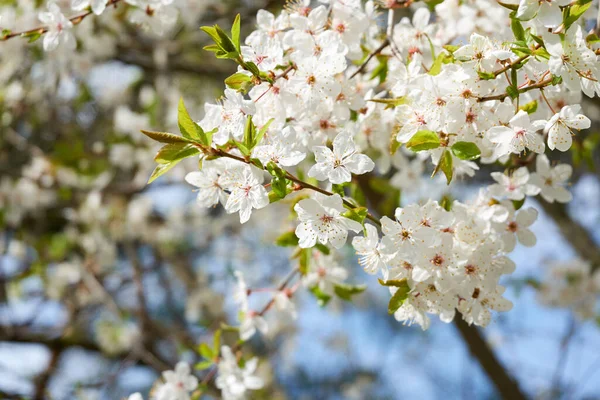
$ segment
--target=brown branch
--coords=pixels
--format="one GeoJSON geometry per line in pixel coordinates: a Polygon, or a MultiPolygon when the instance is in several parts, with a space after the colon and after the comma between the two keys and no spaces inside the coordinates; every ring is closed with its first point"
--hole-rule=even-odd
{"type": "Polygon", "coordinates": [[[63,349],[59,348],[51,349],[51,356],[47,367],[45,371],[40,375],[36,378],[36,382],[35,386],[33,400],[43,400],[48,397],[46,397],[46,393],[47,387],[52,376],[56,370],[58,366],[59,362],[63,349]]]}
{"type": "Polygon", "coordinates": [[[579,223],[571,218],[565,205],[560,203],[549,203],[545,201],[539,201],[540,204],[547,215],[555,222],[566,241],[571,245],[576,252],[581,258],[589,261],[592,265],[593,272],[600,267],[600,249],[589,231],[579,223]]]}
{"type": "Polygon", "coordinates": [[[357,75],[363,72],[369,62],[377,55],[381,53],[386,47],[390,45],[390,39],[386,38],[378,48],[371,53],[369,55],[367,58],[360,66],[349,78],[350,79],[354,78],[357,75]]]}
{"type": "MultiPolygon", "coordinates": [[[[33,34],[38,34],[43,35],[49,31],[49,27],[45,26],[40,27],[18,32],[11,32],[4,35],[0,37],[0,41],[6,41],[13,38],[18,37],[25,37],[29,36],[33,34]]],[[[85,18],[93,14],[92,9],[70,18],[69,19],[73,25],[77,25],[81,23],[85,18]]],[[[108,0],[106,7],[112,6],[116,6],[121,0],[108,0]]]]}
{"type": "MultiPolygon", "coordinates": [[[[496,71],[494,71],[494,75],[497,76],[505,72],[514,67],[531,56],[531,54],[526,54],[522,56],[511,62],[504,67],[496,71]]],[[[536,44],[532,50],[534,51],[540,48],[541,46],[540,44],[536,44]]]]}
{"type": "MultiPolygon", "coordinates": [[[[552,79],[548,78],[537,83],[523,88],[518,90],[519,95],[520,94],[536,89],[541,89],[552,84],[552,79]]],[[[477,102],[483,102],[497,100],[502,101],[510,95],[506,92],[498,95],[486,96],[477,98],[477,102]]]]}
{"type": "Polygon", "coordinates": [[[523,400],[527,399],[515,380],[510,375],[498,359],[481,334],[478,328],[469,325],[461,318],[454,318],[454,324],[467,346],[470,352],[477,360],[503,399],[518,400],[523,400]]]}
{"type": "MultiPolygon", "coordinates": [[[[332,196],[335,194],[319,187],[303,181],[286,171],[286,178],[295,183],[301,188],[305,189],[309,189],[328,196],[332,196]]],[[[246,159],[229,153],[220,149],[209,149],[201,148],[202,151],[209,155],[229,158],[248,164],[254,165],[251,161],[246,159]]],[[[379,226],[381,226],[381,222],[370,213],[367,213],[367,218],[379,226]]],[[[342,198],[344,205],[350,209],[356,208],[356,206],[348,201],[342,198]]]]}

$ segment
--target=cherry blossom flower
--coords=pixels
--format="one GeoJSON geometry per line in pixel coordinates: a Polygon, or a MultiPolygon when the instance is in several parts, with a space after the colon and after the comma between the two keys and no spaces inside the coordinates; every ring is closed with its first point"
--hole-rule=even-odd
{"type": "Polygon", "coordinates": [[[90,6],[94,14],[98,15],[102,14],[106,7],[107,0],[72,0],[71,4],[71,8],[76,11],[81,11],[90,6]]]}
{"type": "Polygon", "coordinates": [[[548,159],[545,155],[539,155],[536,160],[536,172],[531,174],[530,182],[541,189],[540,195],[545,200],[551,203],[555,201],[562,203],[566,203],[571,201],[572,195],[565,187],[567,181],[570,177],[572,173],[572,166],[565,164],[560,164],[552,168],[548,159]]]}
{"type": "Polygon", "coordinates": [[[190,392],[196,389],[198,385],[198,381],[196,377],[191,374],[190,366],[184,362],[179,362],[176,366],[174,371],[169,370],[162,373],[162,376],[165,382],[157,388],[155,396],[156,400],[190,400],[190,392]]]}
{"type": "Polygon", "coordinates": [[[380,270],[385,281],[386,279],[387,281],[389,273],[387,263],[393,258],[394,254],[389,254],[383,243],[380,242],[378,233],[376,227],[370,224],[365,224],[366,235],[363,238],[358,236],[353,239],[352,244],[359,256],[359,263],[368,274],[375,274],[380,270]]]}
{"type": "Polygon", "coordinates": [[[216,388],[222,389],[223,400],[242,400],[247,398],[248,391],[261,389],[264,384],[261,378],[254,376],[258,365],[258,358],[253,358],[245,362],[244,368],[240,368],[237,358],[233,353],[230,347],[226,346],[221,346],[221,356],[218,365],[218,373],[215,382],[216,388]]]}
{"type": "Polygon", "coordinates": [[[548,147],[552,150],[557,149],[563,152],[568,151],[572,144],[571,130],[574,129],[578,130],[590,128],[591,124],[590,119],[580,113],[581,109],[579,105],[564,106],[560,112],[555,114],[546,124],[544,129],[548,134],[548,147]]]}
{"type": "Polygon", "coordinates": [[[533,208],[522,209],[515,213],[514,208],[511,208],[509,217],[505,223],[501,224],[505,231],[501,238],[504,244],[504,250],[508,252],[512,251],[515,247],[517,239],[522,244],[527,247],[531,247],[535,245],[537,240],[534,233],[528,228],[534,223],[537,218],[538,214],[537,210],[533,208]]]}
{"type": "Polygon", "coordinates": [[[253,209],[260,209],[266,207],[269,203],[268,193],[262,184],[264,179],[262,172],[252,166],[248,166],[228,175],[226,179],[225,184],[232,189],[224,209],[229,213],[239,212],[240,218],[240,223],[244,223],[248,221],[251,215],[253,209]]]}
{"type": "Polygon", "coordinates": [[[39,20],[47,26],[48,31],[45,35],[43,41],[43,47],[45,51],[53,51],[61,44],[72,50],[76,48],[76,42],[71,30],[73,26],[72,22],[62,14],[59,6],[53,2],[49,2],[47,6],[48,11],[39,13],[39,20]]]}
{"type": "Polygon", "coordinates": [[[346,131],[338,134],[333,143],[333,151],[324,146],[317,146],[313,149],[317,163],[309,170],[308,175],[319,180],[324,180],[328,179],[332,184],[339,184],[352,181],[351,174],[362,174],[372,171],[375,165],[369,157],[363,154],[357,153],[357,148],[353,140],[352,133],[346,131]]]}
{"type": "Polygon", "coordinates": [[[342,247],[346,241],[349,230],[356,232],[362,231],[362,225],[359,223],[341,215],[344,211],[342,198],[337,194],[330,196],[315,196],[315,198],[304,199],[300,201],[294,206],[294,210],[297,212],[300,222],[295,231],[296,235],[299,239],[299,246],[303,248],[309,248],[314,246],[318,242],[322,244],[330,243],[333,247],[338,248],[342,247]]]}
{"type": "Polygon", "coordinates": [[[530,182],[530,175],[526,167],[522,167],[509,174],[505,174],[498,172],[492,172],[491,175],[493,179],[497,182],[489,187],[490,193],[494,196],[505,197],[511,200],[523,200],[527,196],[534,196],[538,194],[541,189],[530,182]]]}
{"type": "Polygon", "coordinates": [[[509,126],[497,126],[490,128],[487,132],[487,136],[491,142],[497,144],[497,156],[501,156],[506,154],[513,153],[519,154],[528,149],[539,154],[543,153],[545,147],[542,136],[535,132],[542,127],[538,121],[531,123],[529,116],[525,111],[521,110],[509,120],[509,126]]]}

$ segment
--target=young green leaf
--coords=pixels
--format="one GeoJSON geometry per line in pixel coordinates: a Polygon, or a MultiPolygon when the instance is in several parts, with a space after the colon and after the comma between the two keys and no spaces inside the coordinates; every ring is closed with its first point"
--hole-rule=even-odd
{"type": "Polygon", "coordinates": [[[181,132],[184,137],[197,141],[198,141],[207,146],[211,145],[207,140],[203,130],[190,116],[185,106],[183,98],[180,99],[178,106],[178,125],[181,132]]]}
{"type": "Polygon", "coordinates": [[[155,161],[160,164],[166,164],[180,161],[188,157],[193,156],[201,152],[196,146],[188,143],[171,143],[162,147],[159,151],[155,157],[155,161]]]}
{"type": "Polygon", "coordinates": [[[237,14],[231,29],[231,37],[234,44],[238,52],[241,53],[240,33],[241,27],[241,19],[240,14],[237,14]]]}
{"type": "Polygon", "coordinates": [[[453,162],[452,155],[449,150],[444,150],[436,167],[433,172],[432,176],[435,176],[440,169],[445,175],[447,180],[447,184],[450,184],[453,176],[453,162]]]}
{"type": "Polygon", "coordinates": [[[409,285],[405,281],[404,285],[398,287],[397,291],[393,294],[388,304],[388,313],[393,314],[399,309],[406,300],[410,291],[409,285]]]}
{"type": "Polygon", "coordinates": [[[341,214],[343,216],[350,219],[360,223],[362,224],[364,221],[368,213],[368,211],[366,207],[359,207],[352,209],[345,212],[341,214]]]}
{"type": "Polygon", "coordinates": [[[378,277],[378,281],[380,285],[390,287],[402,287],[407,285],[407,279],[405,278],[398,280],[390,279],[392,280],[383,280],[379,278],[378,277]]]}
{"type": "Polygon", "coordinates": [[[428,130],[420,130],[414,134],[410,140],[406,144],[406,148],[407,148],[415,152],[434,149],[440,147],[440,140],[436,132],[428,130]]]}
{"type": "Polygon", "coordinates": [[[331,296],[325,293],[320,289],[318,285],[311,288],[309,289],[312,294],[317,298],[317,302],[320,307],[324,307],[330,301],[331,297],[331,296]]]}
{"type": "Polygon", "coordinates": [[[357,285],[339,284],[335,284],[334,287],[334,291],[338,297],[346,301],[351,301],[353,295],[360,294],[366,290],[366,285],[357,285]]]}
{"type": "Polygon", "coordinates": [[[249,86],[248,84],[252,81],[252,78],[246,74],[242,73],[243,72],[239,72],[232,75],[225,79],[225,84],[231,88],[235,90],[241,91],[246,91],[249,86]]]}
{"type": "Polygon", "coordinates": [[[143,134],[152,139],[161,143],[193,143],[193,141],[184,137],[169,133],[163,132],[155,132],[151,131],[141,130],[143,134]]]}
{"type": "Polygon", "coordinates": [[[210,360],[211,360],[215,357],[215,353],[214,353],[212,348],[206,343],[201,343],[199,347],[199,352],[203,358],[210,360]]]}
{"type": "Polygon", "coordinates": [[[152,183],[156,179],[164,174],[175,166],[178,162],[171,162],[173,163],[163,164],[159,164],[154,170],[151,176],[148,181],[148,184],[152,183]]]}
{"type": "Polygon", "coordinates": [[[297,246],[299,241],[294,231],[291,231],[284,233],[278,237],[275,241],[275,244],[282,247],[295,246],[297,246]]]}
{"type": "Polygon", "coordinates": [[[454,155],[458,158],[462,160],[473,160],[479,158],[481,154],[480,150],[474,142],[459,141],[452,145],[451,150],[454,155]]]}
{"type": "Polygon", "coordinates": [[[535,99],[519,107],[519,109],[524,111],[528,113],[528,114],[532,114],[536,112],[538,107],[538,103],[535,99]]]}

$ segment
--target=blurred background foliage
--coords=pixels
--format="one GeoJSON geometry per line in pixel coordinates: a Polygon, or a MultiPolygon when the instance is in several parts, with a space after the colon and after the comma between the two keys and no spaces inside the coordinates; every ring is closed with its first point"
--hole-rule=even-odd
{"type": "MultiPolygon", "coordinates": [[[[220,97],[224,78],[234,72],[234,63],[220,62],[202,49],[209,40],[197,27],[216,23],[228,28],[236,13],[241,13],[243,32],[251,31],[257,9],[281,10],[284,1],[176,0],[179,15],[176,25],[159,37],[149,26],[130,24],[130,8],[122,3],[98,17],[87,18],[74,29],[79,49],[44,53],[39,42],[28,44],[24,38],[0,43],[0,399],[117,399],[134,391],[148,392],[161,371],[172,367],[179,359],[198,363],[197,344],[211,340],[212,332],[222,324],[236,323],[235,308],[227,296],[234,287],[233,269],[242,270],[252,286],[274,285],[289,269],[289,252],[272,244],[277,234],[294,226],[286,218],[286,203],[280,204],[280,218],[263,219],[261,210],[241,229],[236,216],[195,207],[192,190],[182,183],[184,174],[198,167],[187,161],[150,186],[146,186],[157,146],[138,132],[141,128],[175,132],[177,103],[182,96],[191,114],[200,117],[203,103],[220,97]]],[[[496,398],[500,396],[476,353],[477,349],[455,326],[436,322],[428,332],[402,326],[385,313],[388,293],[363,274],[349,251],[344,264],[353,270],[353,282],[368,281],[371,287],[351,304],[336,300],[321,309],[309,292],[297,297],[299,321],[270,320],[270,335],[250,342],[249,351],[261,357],[260,374],[268,383],[254,398],[309,399],[496,398]]],[[[595,293],[581,293],[594,312],[583,320],[575,312],[581,299],[574,301],[571,310],[538,304],[544,293],[541,284],[549,262],[573,263],[576,256],[600,267],[600,191],[598,150],[600,117],[598,99],[585,99],[584,106],[594,123],[591,130],[578,137],[571,153],[564,155],[575,163],[574,202],[568,207],[539,203],[544,212],[534,228],[539,244],[533,249],[519,248],[513,256],[519,270],[506,283],[516,309],[496,319],[483,335],[487,346],[528,395],[538,398],[600,399],[600,336],[595,293]]],[[[30,17],[42,2],[4,0],[0,2],[0,28],[18,30],[36,27],[40,23],[30,17]]],[[[439,180],[432,180],[410,196],[448,194],[439,180]]],[[[463,197],[477,188],[458,184],[452,196],[463,197]]]]}

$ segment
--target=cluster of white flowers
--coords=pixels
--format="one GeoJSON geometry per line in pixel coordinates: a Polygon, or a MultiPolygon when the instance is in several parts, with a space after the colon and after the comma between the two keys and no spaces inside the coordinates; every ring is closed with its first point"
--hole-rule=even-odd
{"type": "MultiPolygon", "coordinates": [[[[483,191],[474,203],[466,205],[455,200],[452,211],[447,211],[436,202],[430,201],[422,206],[414,205],[396,209],[394,221],[386,216],[382,220],[383,239],[379,240],[379,236],[374,226],[366,225],[366,236],[354,238],[353,243],[365,271],[372,274],[381,272],[384,279],[389,282],[406,280],[410,291],[407,298],[395,312],[396,319],[411,324],[415,322],[427,329],[429,325],[428,313],[439,314],[441,321],[451,322],[457,309],[469,323],[486,326],[491,320],[490,310],[506,311],[512,308],[512,303],[501,296],[505,289],[498,284],[499,276],[514,272],[515,264],[505,255],[515,246],[515,234],[523,244],[530,246],[535,243],[535,237],[528,228],[537,217],[537,212],[531,208],[519,211],[516,217],[512,202],[493,202],[487,193],[483,191]]],[[[399,288],[391,286],[390,290],[393,296],[399,288]]]]}
{"type": "MultiPolygon", "coordinates": [[[[173,6],[173,0],[122,0],[126,3],[137,8],[130,13],[129,18],[131,22],[150,28],[156,33],[161,35],[168,31],[174,26],[177,21],[178,11],[173,6]]],[[[62,10],[54,1],[50,0],[47,4],[48,11],[39,12],[39,19],[44,25],[48,31],[44,37],[44,51],[52,51],[62,45],[72,50],[76,47],[75,37],[71,31],[73,27],[73,22],[63,14],[62,10]]],[[[107,5],[118,4],[121,0],[71,0],[71,10],[75,12],[80,12],[90,8],[95,15],[101,15],[106,9],[107,5]]],[[[77,19],[78,15],[73,16],[77,19]]]]}
{"type": "Polygon", "coordinates": [[[541,303],[551,307],[569,308],[576,314],[579,319],[583,320],[597,318],[598,298],[600,295],[600,270],[594,270],[589,262],[579,259],[575,259],[564,262],[555,262],[549,265],[545,276],[539,285],[538,292],[538,298],[541,303]]]}
{"type": "MultiPolygon", "coordinates": [[[[191,400],[190,393],[198,387],[198,379],[191,374],[190,365],[184,362],[178,362],[174,371],[170,370],[164,371],[162,375],[163,382],[157,386],[152,397],[153,400],[191,400]]],[[[129,395],[128,400],[143,400],[143,396],[139,393],[129,395]]]]}
{"type": "MultiPolygon", "coordinates": [[[[590,97],[600,95],[599,38],[586,32],[585,11],[591,7],[590,1],[526,0],[508,4],[487,0],[446,0],[431,9],[422,4],[410,5],[413,17],[394,20],[396,2],[346,0],[292,1],[279,16],[260,9],[256,29],[241,43],[237,19],[229,35],[218,26],[202,28],[215,41],[205,49],[240,65],[236,73],[227,79],[223,99],[204,105],[205,115],[195,124],[184,107],[179,109],[181,135],[144,132],[165,145],[155,158],[159,163],[152,180],[188,156],[200,156],[200,170],[187,173],[185,180],[198,189],[197,204],[205,209],[221,204],[228,214],[238,213],[241,224],[251,220],[253,212],[290,196],[297,223],[288,244],[296,247],[302,283],[321,300],[337,295],[345,299],[361,290],[344,283],[349,274],[335,255],[347,242],[349,234],[359,234],[351,241],[366,272],[380,275],[392,294],[389,309],[399,321],[428,328],[430,313],[449,323],[457,313],[468,322],[485,327],[491,320],[491,310],[508,311],[512,306],[499,282],[501,276],[512,273],[516,266],[507,256],[517,245],[534,246],[537,240],[530,228],[538,216],[537,210],[522,205],[528,196],[539,196],[546,202],[567,202],[572,199],[567,187],[572,167],[550,161],[551,150],[569,151],[578,132],[591,126],[580,105],[582,93],[590,97]],[[367,191],[374,190],[383,198],[395,188],[409,193],[420,185],[425,172],[443,173],[448,184],[457,176],[474,176],[484,163],[494,182],[470,202],[429,200],[404,206],[396,199],[387,217],[367,191]],[[384,11],[388,18],[387,29],[382,28],[384,11]]],[[[220,348],[217,384],[226,398],[240,399],[263,384],[254,377],[256,361],[248,361],[243,368],[228,346],[220,348]]],[[[164,34],[178,18],[169,0],[122,0],[135,7],[128,18],[164,34]]],[[[44,49],[72,48],[77,44],[71,29],[75,21],[67,19],[55,3],[38,16],[45,25],[44,49]]],[[[252,292],[238,272],[235,301],[240,310],[240,336],[243,341],[269,329],[262,313],[250,309],[248,298],[252,292]]],[[[186,398],[198,383],[180,363],[176,373],[168,373],[158,393],[165,398],[186,398]]],[[[153,207],[146,198],[138,198],[127,214],[129,228],[121,234],[133,237],[145,229],[153,207]]],[[[123,170],[144,164],[149,153],[129,144],[110,149],[113,160],[127,158],[123,170]]],[[[272,303],[277,309],[295,315],[289,287],[272,292],[272,303]]],[[[119,1],[74,0],[72,10],[99,13],[119,1]]],[[[98,244],[96,236],[86,231],[90,249],[98,244]]],[[[67,274],[66,286],[81,279],[67,274]]],[[[80,217],[88,214],[83,208],[76,213],[80,217]]]]}

